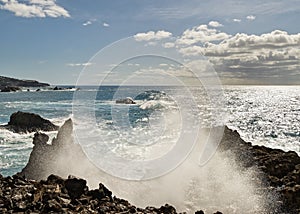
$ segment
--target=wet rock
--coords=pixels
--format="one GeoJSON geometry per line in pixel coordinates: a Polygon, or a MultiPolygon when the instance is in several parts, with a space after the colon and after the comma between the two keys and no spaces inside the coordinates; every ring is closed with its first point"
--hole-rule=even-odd
{"type": "Polygon", "coordinates": [[[63,90],[63,88],[57,86],[52,89],[54,90],[63,90]]]}
{"type": "Polygon", "coordinates": [[[14,132],[21,133],[32,132],[41,131],[39,130],[46,131],[54,131],[58,129],[58,127],[49,121],[36,114],[18,111],[18,112],[13,113],[10,117],[10,121],[7,123],[9,124],[2,126],[14,132]]]}
{"type": "Polygon", "coordinates": [[[127,98],[121,99],[116,100],[116,103],[119,104],[136,104],[136,103],[132,98],[128,97],[127,98]]]}

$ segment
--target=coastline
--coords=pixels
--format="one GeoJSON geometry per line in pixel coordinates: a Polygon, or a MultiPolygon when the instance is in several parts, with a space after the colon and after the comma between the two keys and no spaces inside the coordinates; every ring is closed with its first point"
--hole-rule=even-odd
{"type": "MultiPolygon", "coordinates": [[[[278,196],[272,205],[276,211],[275,213],[298,213],[300,210],[300,199],[299,195],[300,191],[300,158],[295,151],[285,152],[279,149],[273,149],[263,146],[257,146],[243,140],[240,136],[238,132],[225,127],[224,134],[217,151],[227,154],[238,163],[240,167],[244,169],[255,168],[260,175],[257,179],[262,183],[264,189],[278,196]]],[[[34,146],[27,164],[21,172],[11,178],[9,177],[1,179],[13,180],[20,179],[24,182],[33,182],[29,180],[46,180],[50,174],[54,174],[65,177],[71,174],[79,177],[90,174],[92,176],[97,175],[98,181],[88,181],[89,186],[93,183],[101,181],[106,185],[106,181],[112,178],[110,177],[101,180],[101,173],[95,173],[97,170],[93,164],[91,164],[78,144],[74,144],[72,136],[73,126],[70,118],[60,128],[56,138],[52,141],[51,145],[47,144],[48,135],[37,132],[34,137],[33,142],[34,146]],[[78,167],[77,163],[76,159],[80,160],[81,167],[78,167]]],[[[20,209],[13,206],[10,209],[20,209]]],[[[169,213],[175,213],[172,208],[169,213]]],[[[18,191],[14,184],[12,189],[16,188],[16,191],[18,191]]],[[[35,185],[39,185],[37,181],[35,185]]]]}

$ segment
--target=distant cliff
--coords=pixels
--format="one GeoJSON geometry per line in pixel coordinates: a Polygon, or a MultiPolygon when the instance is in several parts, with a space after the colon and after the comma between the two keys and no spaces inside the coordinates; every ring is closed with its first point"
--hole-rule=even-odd
{"type": "Polygon", "coordinates": [[[16,87],[42,87],[51,86],[47,83],[42,83],[35,80],[21,80],[13,78],[8,77],[0,76],[0,88],[9,87],[11,86],[16,87]]]}

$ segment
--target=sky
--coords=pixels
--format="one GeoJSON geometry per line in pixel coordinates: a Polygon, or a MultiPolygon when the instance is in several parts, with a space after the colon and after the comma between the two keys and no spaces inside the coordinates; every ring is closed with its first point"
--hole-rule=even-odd
{"type": "Polygon", "coordinates": [[[164,42],[165,47],[175,47],[178,52],[186,56],[204,55],[212,64],[215,70],[224,84],[237,84],[288,85],[300,83],[300,0],[254,0],[250,1],[238,0],[191,0],[187,1],[177,0],[116,0],[112,1],[100,0],[79,0],[75,1],[59,0],[0,0],[0,75],[24,79],[33,79],[54,84],[74,85],[78,78],[83,68],[92,64],[89,60],[100,50],[119,40],[132,36],[137,41],[144,41],[149,42],[169,38],[171,42],[164,42]]]}

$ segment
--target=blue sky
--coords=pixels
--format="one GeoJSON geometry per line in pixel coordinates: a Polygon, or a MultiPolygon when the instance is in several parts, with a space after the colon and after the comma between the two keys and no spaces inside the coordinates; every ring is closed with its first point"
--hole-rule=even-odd
{"type": "Polygon", "coordinates": [[[215,0],[208,1],[196,0],[185,1],[177,0],[167,0],[163,1],[153,0],[116,0],[112,1],[80,0],[75,1],[59,0],[0,0],[0,38],[1,42],[0,57],[0,65],[1,75],[19,78],[36,79],[54,84],[75,84],[79,74],[83,67],[94,54],[106,46],[120,39],[142,33],[162,31],[169,32],[180,41],[184,40],[185,49],[196,50],[200,43],[207,48],[200,50],[212,61],[220,75],[229,84],[296,84],[300,82],[300,68],[299,64],[300,54],[299,48],[300,44],[299,26],[300,14],[300,0],[273,1],[265,0],[255,0],[251,1],[231,0],[227,1],[215,0]],[[230,45],[242,40],[246,46],[234,47],[230,45]],[[208,37],[224,36],[220,39],[199,38],[204,35],[208,37]],[[222,56],[215,53],[223,48],[231,50],[223,52],[222,56]],[[243,50],[243,55],[237,55],[242,53],[236,49],[243,50]],[[237,33],[244,33],[237,37],[237,33]],[[256,44],[254,49],[252,41],[256,44]],[[250,56],[245,56],[246,51],[250,56]],[[266,38],[263,42],[261,38],[266,38]]]}

